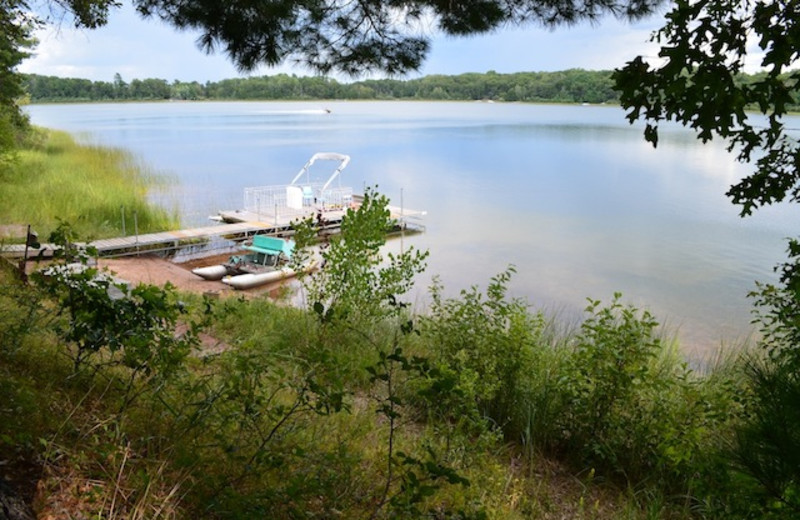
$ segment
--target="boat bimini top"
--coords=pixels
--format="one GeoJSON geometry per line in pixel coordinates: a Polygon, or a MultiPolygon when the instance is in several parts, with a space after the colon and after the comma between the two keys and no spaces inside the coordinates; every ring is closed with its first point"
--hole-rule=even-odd
{"type": "Polygon", "coordinates": [[[340,161],[340,164],[320,190],[320,192],[324,192],[347,165],[350,161],[350,156],[343,154],[332,152],[321,152],[313,155],[309,160],[297,174],[290,184],[290,185],[294,185],[305,173],[306,177],[306,184],[309,184],[309,168],[318,160],[323,160],[340,161]]]}

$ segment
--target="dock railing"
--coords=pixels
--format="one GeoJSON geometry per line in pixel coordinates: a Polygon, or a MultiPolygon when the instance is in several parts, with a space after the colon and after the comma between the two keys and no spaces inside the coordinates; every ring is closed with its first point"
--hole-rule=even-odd
{"type": "Polygon", "coordinates": [[[278,220],[283,217],[298,218],[308,216],[310,212],[318,210],[327,211],[347,209],[353,200],[353,191],[351,187],[336,187],[324,189],[322,183],[301,186],[268,186],[245,188],[244,193],[244,209],[257,215],[264,220],[278,220]]]}

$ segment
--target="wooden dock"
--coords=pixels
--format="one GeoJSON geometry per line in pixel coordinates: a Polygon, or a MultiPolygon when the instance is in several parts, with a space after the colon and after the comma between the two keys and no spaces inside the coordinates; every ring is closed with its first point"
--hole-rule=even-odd
{"type": "MultiPolygon", "coordinates": [[[[279,227],[269,223],[255,222],[240,222],[189,229],[137,235],[97,240],[86,243],[79,243],[75,246],[84,247],[88,246],[96,248],[99,256],[111,257],[135,255],[145,253],[171,251],[198,244],[215,237],[224,237],[236,240],[242,240],[257,234],[269,234],[278,235],[289,232],[289,226],[279,227]]],[[[16,244],[12,245],[4,245],[0,251],[3,256],[14,258],[22,258],[25,251],[25,244],[16,244]]],[[[50,256],[57,247],[53,244],[41,244],[40,249],[28,248],[28,257],[33,258],[39,255],[50,256]]]]}
{"type": "MultiPolygon", "coordinates": [[[[148,253],[173,252],[183,248],[200,245],[214,238],[225,238],[236,241],[244,240],[258,234],[285,236],[293,233],[292,223],[297,220],[297,215],[280,215],[265,222],[258,218],[266,216],[242,210],[220,212],[220,218],[227,222],[209,226],[196,228],[97,240],[86,243],[76,243],[78,247],[92,247],[96,249],[99,256],[109,257],[132,256],[148,253]]],[[[323,215],[322,230],[330,234],[338,232],[345,211],[326,211],[323,215]]],[[[16,244],[0,246],[0,255],[10,258],[22,258],[25,253],[25,244],[16,244]]],[[[426,212],[403,210],[390,206],[391,217],[406,224],[406,218],[421,218],[426,212]]],[[[54,244],[41,244],[40,249],[28,248],[28,258],[34,258],[40,255],[47,257],[52,255],[57,248],[54,244]]],[[[420,224],[416,224],[408,228],[419,231],[425,228],[420,224]]]]}

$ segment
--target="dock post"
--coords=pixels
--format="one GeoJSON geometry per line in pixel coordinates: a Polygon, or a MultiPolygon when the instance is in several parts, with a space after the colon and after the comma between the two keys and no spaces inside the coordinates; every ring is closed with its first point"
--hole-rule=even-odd
{"type": "Polygon", "coordinates": [[[126,231],[125,212],[124,205],[120,206],[121,212],[122,232],[123,236],[126,236],[126,231]]]}
{"type": "Polygon", "coordinates": [[[404,221],[403,200],[403,187],[400,190],[400,251],[402,256],[404,249],[404,242],[403,244],[405,225],[404,221]]]}
{"type": "Polygon", "coordinates": [[[25,247],[22,261],[19,264],[19,275],[21,280],[25,283],[27,283],[28,279],[26,267],[27,263],[29,246],[39,248],[38,236],[34,233],[31,232],[31,226],[29,223],[27,227],[25,247]]]}
{"type": "Polygon", "coordinates": [[[139,249],[139,243],[138,222],[138,215],[137,211],[134,211],[133,216],[134,216],[135,236],[135,244],[137,255],[138,257],[139,249]]]}

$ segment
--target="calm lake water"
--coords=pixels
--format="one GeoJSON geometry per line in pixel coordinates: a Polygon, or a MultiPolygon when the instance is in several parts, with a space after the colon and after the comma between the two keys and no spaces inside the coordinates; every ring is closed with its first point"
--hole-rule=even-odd
{"type": "Polygon", "coordinates": [[[721,143],[702,144],[680,126],[662,130],[658,150],[643,141],[641,126],[630,126],[619,107],[465,103],[380,102],[84,104],[27,106],[34,124],[71,131],[84,141],[127,148],[158,172],[174,178],[168,197],[180,210],[185,225],[208,225],[207,217],[222,209],[241,208],[243,187],[288,183],[309,157],[318,150],[350,154],[353,160],[342,176],[357,191],[376,185],[398,205],[428,211],[425,234],[404,238],[403,245],[430,249],[429,267],[415,297],[423,304],[429,279],[438,274],[450,295],[473,285],[485,286],[488,279],[513,263],[518,271],[511,283],[511,294],[525,298],[534,306],[576,318],[589,297],[607,301],[620,291],[624,301],[646,307],[678,334],[687,353],[702,354],[749,334],[751,305],[746,296],[757,280],[774,281],[773,266],[785,258],[786,237],[796,235],[799,211],[787,205],[764,209],[744,220],[724,195],[729,185],[748,173],[749,167],[736,163],[721,143]]]}

